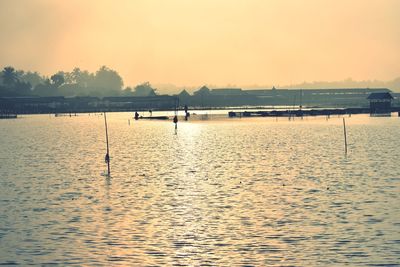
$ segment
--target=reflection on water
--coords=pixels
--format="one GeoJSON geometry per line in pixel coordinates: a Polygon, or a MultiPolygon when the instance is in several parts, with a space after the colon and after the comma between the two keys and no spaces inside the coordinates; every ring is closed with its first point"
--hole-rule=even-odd
{"type": "Polygon", "coordinates": [[[131,113],[108,114],[112,178],[101,175],[107,169],[104,163],[105,145],[103,117],[82,115],[77,117],[28,116],[15,120],[0,121],[0,142],[2,151],[0,155],[0,264],[112,265],[151,266],[157,265],[194,266],[305,266],[343,266],[383,266],[400,263],[399,207],[400,169],[398,160],[400,156],[400,119],[356,116],[346,119],[350,152],[344,156],[342,118],[305,118],[292,121],[282,118],[262,118],[179,122],[177,136],[171,121],[128,121],[131,113]]]}

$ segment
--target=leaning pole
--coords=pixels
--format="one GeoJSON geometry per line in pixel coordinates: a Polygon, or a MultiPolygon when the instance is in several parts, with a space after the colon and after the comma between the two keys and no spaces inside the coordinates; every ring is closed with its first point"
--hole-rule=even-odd
{"type": "Polygon", "coordinates": [[[106,150],[105,161],[107,164],[107,173],[109,177],[110,175],[110,163],[109,148],[108,131],[107,123],[106,112],[104,112],[105,129],[106,139],[106,150]]]}

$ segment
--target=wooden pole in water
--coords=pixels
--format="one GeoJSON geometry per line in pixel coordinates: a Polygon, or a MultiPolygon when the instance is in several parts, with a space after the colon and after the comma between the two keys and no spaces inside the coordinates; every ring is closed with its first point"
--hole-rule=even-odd
{"type": "Polygon", "coordinates": [[[104,112],[105,127],[106,139],[107,152],[106,153],[105,160],[107,164],[108,177],[109,175],[110,177],[110,163],[109,148],[108,131],[106,115],[106,112],[104,112]]]}
{"type": "Polygon", "coordinates": [[[345,149],[345,154],[347,154],[347,138],[346,129],[345,118],[343,118],[344,135],[345,149]]]}

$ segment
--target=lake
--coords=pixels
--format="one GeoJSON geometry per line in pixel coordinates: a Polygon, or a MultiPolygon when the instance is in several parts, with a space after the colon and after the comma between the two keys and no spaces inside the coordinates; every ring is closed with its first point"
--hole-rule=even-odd
{"type": "Polygon", "coordinates": [[[198,115],[197,119],[179,122],[176,135],[172,121],[134,121],[131,113],[107,113],[110,143],[111,177],[106,177],[104,120],[101,114],[81,114],[71,117],[56,117],[48,115],[27,115],[11,120],[0,120],[0,263],[4,265],[25,265],[160,266],[396,266],[400,263],[400,120],[398,116],[387,117],[371,117],[364,115],[346,117],[348,153],[344,154],[344,142],[342,117],[317,117],[289,120],[285,118],[256,118],[228,119],[226,110],[207,115],[198,115]]]}

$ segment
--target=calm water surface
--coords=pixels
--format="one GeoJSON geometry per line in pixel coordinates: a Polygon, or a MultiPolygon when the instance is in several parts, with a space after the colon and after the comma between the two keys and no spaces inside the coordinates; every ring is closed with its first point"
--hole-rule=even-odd
{"type": "Polygon", "coordinates": [[[366,116],[354,116],[346,119],[348,131],[349,153],[344,156],[342,118],[308,118],[291,121],[283,118],[216,119],[180,122],[176,136],[171,121],[128,121],[132,113],[108,113],[112,177],[108,178],[102,174],[107,170],[104,163],[105,145],[103,117],[85,114],[77,117],[51,117],[47,115],[24,116],[15,120],[0,120],[0,263],[6,265],[35,265],[58,264],[64,266],[76,265],[115,266],[286,266],[397,266],[400,262],[400,117],[374,118],[366,116]]]}

